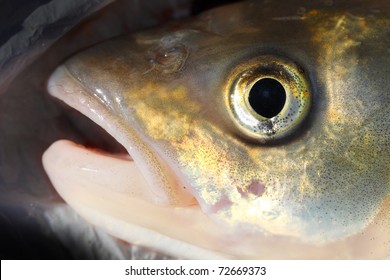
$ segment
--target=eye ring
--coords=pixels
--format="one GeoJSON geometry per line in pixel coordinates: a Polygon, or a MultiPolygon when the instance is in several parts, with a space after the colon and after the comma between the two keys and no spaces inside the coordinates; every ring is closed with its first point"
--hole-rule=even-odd
{"type": "Polygon", "coordinates": [[[308,114],[311,105],[312,97],[309,81],[305,75],[304,71],[294,63],[282,58],[273,56],[261,56],[245,62],[235,67],[229,75],[226,84],[226,99],[231,119],[241,133],[250,138],[262,142],[284,138],[294,132],[299,126],[308,114]],[[281,99],[273,102],[279,108],[274,108],[273,113],[268,115],[256,107],[251,99],[251,92],[253,88],[264,81],[273,84],[271,88],[274,87],[273,92],[269,93],[267,88],[267,95],[271,94],[271,97],[278,95],[281,99]],[[285,93],[285,99],[282,98],[285,93]]]}

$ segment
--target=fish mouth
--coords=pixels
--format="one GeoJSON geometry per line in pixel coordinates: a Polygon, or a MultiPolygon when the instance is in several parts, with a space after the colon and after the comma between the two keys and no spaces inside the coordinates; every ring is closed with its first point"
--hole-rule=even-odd
{"type": "Polygon", "coordinates": [[[56,190],[67,203],[89,222],[103,228],[112,235],[132,244],[150,247],[165,254],[191,258],[207,259],[232,258],[227,254],[220,253],[218,248],[225,246],[225,241],[220,238],[221,229],[203,213],[193,195],[183,188],[183,181],[177,171],[172,167],[130,127],[126,126],[120,119],[115,117],[99,98],[92,96],[90,91],[64,65],[57,68],[48,81],[48,90],[50,94],[81,113],[101,127],[126,149],[128,154],[115,154],[99,148],[91,148],[66,140],[58,140],[47,149],[42,158],[44,168],[56,190]],[[202,247],[191,245],[194,241],[193,232],[199,233],[195,243],[202,244],[202,247]]]}
{"type": "MultiPolygon", "coordinates": [[[[168,162],[160,156],[159,152],[146,142],[138,132],[112,113],[109,106],[95,95],[91,95],[91,91],[76,78],[66,66],[60,66],[53,74],[48,83],[48,89],[51,95],[61,100],[87,117],[101,127],[117,141],[121,145],[124,147],[128,154],[115,154],[99,149],[89,149],[80,145],[77,146],[68,142],[61,142],[57,145],[65,146],[69,149],[81,150],[86,149],[91,157],[97,157],[93,160],[105,160],[123,162],[127,162],[130,171],[126,173],[122,172],[118,172],[117,177],[124,175],[123,181],[128,181],[129,190],[140,195],[148,201],[159,205],[182,206],[196,205],[196,201],[192,195],[183,186],[183,180],[178,172],[174,167],[170,166],[168,162]],[[134,183],[127,177],[134,176],[134,183]]],[[[100,169],[96,166],[92,169],[98,174],[102,173],[102,175],[109,165],[108,162],[100,169]]]]}

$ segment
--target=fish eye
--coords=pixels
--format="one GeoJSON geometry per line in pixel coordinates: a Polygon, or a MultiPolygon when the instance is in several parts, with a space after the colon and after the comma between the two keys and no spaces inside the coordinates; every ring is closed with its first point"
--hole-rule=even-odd
{"type": "Polygon", "coordinates": [[[230,74],[228,78],[226,93],[227,93],[227,102],[231,118],[240,131],[247,137],[263,142],[275,139],[280,139],[289,135],[295,131],[303,121],[308,114],[311,103],[311,91],[309,82],[302,68],[297,65],[282,58],[271,56],[262,56],[250,60],[235,67],[230,74]]]}

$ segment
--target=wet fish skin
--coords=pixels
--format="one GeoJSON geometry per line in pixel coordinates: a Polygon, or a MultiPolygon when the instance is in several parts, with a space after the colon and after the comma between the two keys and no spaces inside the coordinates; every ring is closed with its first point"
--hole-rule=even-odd
{"type": "MultiPolygon", "coordinates": [[[[302,9],[300,0],[288,6],[273,2],[249,1],[208,12],[191,22],[169,25],[163,28],[116,39],[99,45],[68,60],[64,68],[85,90],[91,103],[131,129],[178,173],[179,180],[196,199],[203,211],[213,219],[224,222],[239,232],[288,236],[310,244],[322,245],[343,240],[364,231],[377,217],[379,225],[371,234],[388,243],[389,221],[390,210],[388,206],[390,186],[389,181],[390,130],[388,120],[390,99],[388,41],[390,37],[388,3],[378,0],[373,9],[360,0],[353,7],[345,1],[335,2],[332,6],[317,4],[302,9]],[[304,72],[311,85],[312,106],[307,120],[291,137],[273,142],[272,138],[266,143],[250,140],[237,128],[227,105],[228,90],[235,68],[252,60],[270,57],[290,61],[304,72]],[[265,189],[257,193],[250,188],[255,184],[261,185],[265,189]]],[[[168,185],[165,190],[171,200],[167,203],[174,205],[180,202],[175,190],[168,185]]],[[[389,254],[387,246],[380,254],[389,254]]]]}

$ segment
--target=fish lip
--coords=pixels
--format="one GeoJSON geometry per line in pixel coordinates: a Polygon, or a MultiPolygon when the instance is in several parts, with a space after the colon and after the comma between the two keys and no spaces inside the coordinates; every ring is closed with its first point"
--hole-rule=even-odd
{"type": "Polygon", "coordinates": [[[139,133],[118,117],[111,112],[112,108],[96,95],[91,94],[92,90],[86,86],[72,73],[65,64],[58,67],[53,73],[48,80],[47,87],[49,94],[75,109],[87,117],[101,127],[126,149],[130,157],[138,166],[143,176],[150,187],[151,191],[155,194],[155,198],[152,202],[159,205],[190,206],[198,204],[194,196],[188,192],[188,188],[179,187],[184,185],[180,176],[169,163],[162,158],[155,149],[144,140],[139,133]]]}

